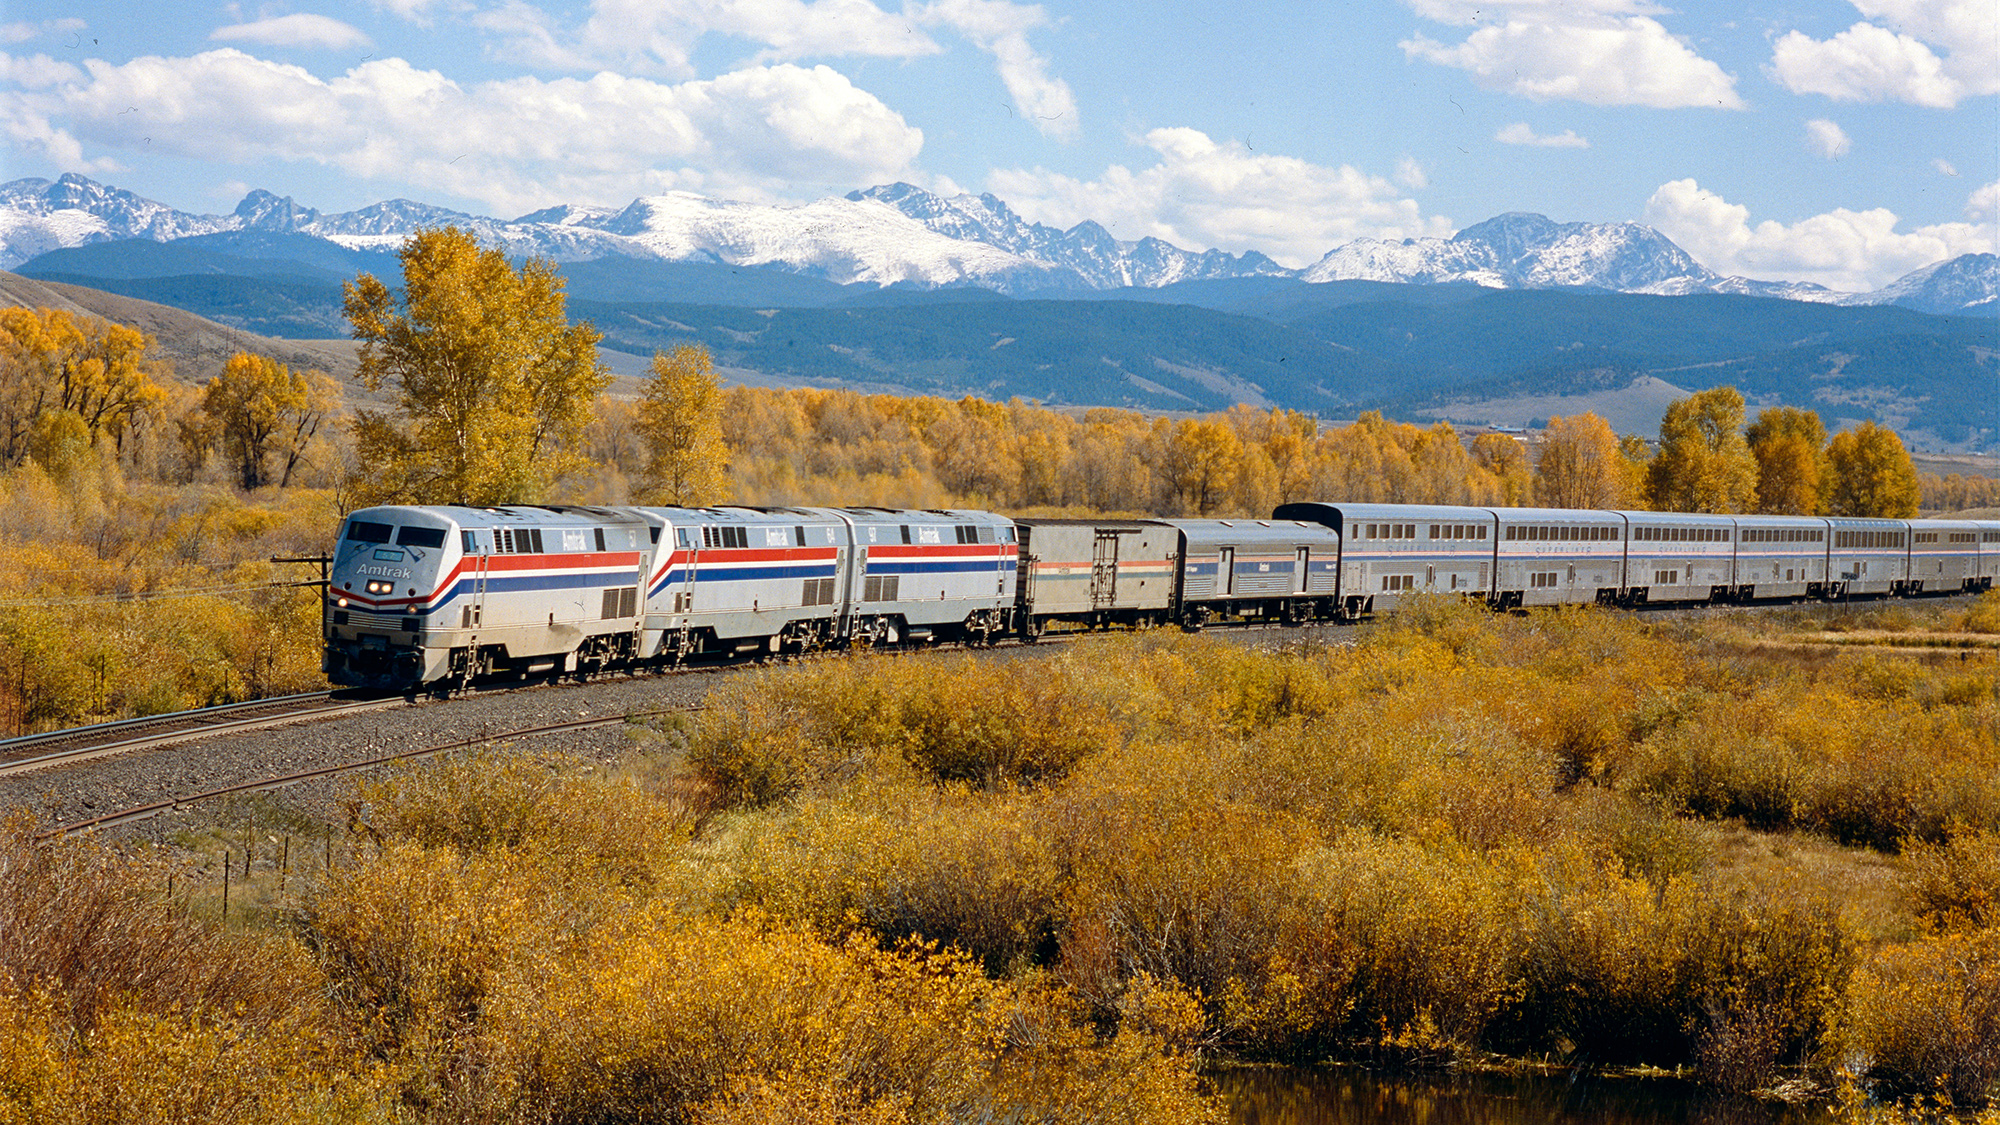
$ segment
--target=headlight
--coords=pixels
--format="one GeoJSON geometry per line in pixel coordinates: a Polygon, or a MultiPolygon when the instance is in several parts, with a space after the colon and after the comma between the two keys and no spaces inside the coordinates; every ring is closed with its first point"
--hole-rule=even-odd
{"type": "Polygon", "coordinates": [[[393,592],[393,583],[388,581],[370,580],[365,585],[366,591],[370,594],[388,594],[393,592]]]}
{"type": "Polygon", "coordinates": [[[338,608],[346,608],[349,604],[347,599],[343,597],[336,599],[335,603],[338,608]]]}

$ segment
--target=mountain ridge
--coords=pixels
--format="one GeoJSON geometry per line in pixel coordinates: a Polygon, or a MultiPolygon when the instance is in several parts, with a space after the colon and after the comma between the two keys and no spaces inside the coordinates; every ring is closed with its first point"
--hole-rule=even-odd
{"type": "Polygon", "coordinates": [[[254,234],[307,236],[358,253],[391,251],[418,227],[452,224],[509,253],[566,262],[613,261],[703,263],[777,272],[844,285],[929,288],[978,287],[1013,296],[1077,296],[1205,282],[1276,278],[1314,283],[1365,280],[1411,284],[1474,284],[1489,288],[1571,288],[1668,295],[1716,292],[1841,304],[1895,304],[1934,313],[2000,315],[2000,255],[1971,254],[1926,266],[1871,294],[1846,294],[1814,285],[1719,276],[1653,229],[1637,223],[1561,223],[1532,213],[1504,213],[1443,238],[1350,241],[1303,269],[1288,269],[1259,252],[1189,251],[1154,237],[1122,242],[1093,220],[1062,230],[1027,222],[993,194],[944,196],[904,183],[882,185],[792,208],[738,203],[684,193],[642,197],[619,209],[559,205],[506,221],[406,200],[390,200],[330,215],[261,189],[252,190],[229,216],[194,216],[72,173],[53,181],[30,178],[0,184],[0,268],[15,269],[54,251],[120,240],[244,239],[254,234]]]}

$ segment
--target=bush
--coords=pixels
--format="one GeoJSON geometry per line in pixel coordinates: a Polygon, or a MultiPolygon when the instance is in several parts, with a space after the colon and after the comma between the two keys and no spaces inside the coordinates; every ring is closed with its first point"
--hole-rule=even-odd
{"type": "Polygon", "coordinates": [[[818,664],[786,674],[767,672],[739,678],[717,692],[690,734],[689,764],[732,805],[760,805],[846,782],[871,764],[901,761],[933,778],[996,788],[1061,778],[1082,759],[1121,738],[1120,729],[1097,693],[1081,689],[1090,674],[1066,657],[1045,661],[1032,676],[995,669],[965,655],[899,657],[868,656],[818,664]]]}
{"type": "Polygon", "coordinates": [[[1912,840],[1904,853],[1909,872],[1909,894],[1913,913],[1924,922],[1940,929],[1983,929],[2000,927],[2000,835],[1988,832],[1961,831],[1940,845],[1912,840]]]}
{"type": "Polygon", "coordinates": [[[145,867],[94,842],[36,842],[26,816],[17,813],[0,824],[0,987],[38,994],[60,1008],[62,1027],[89,1034],[107,1009],[122,1001],[156,1011],[179,1010],[190,1014],[247,1012],[251,1019],[276,1018],[287,1009],[318,1010],[316,979],[295,947],[268,934],[233,934],[214,924],[189,917],[165,897],[167,871],[145,867]]]}
{"type": "Polygon", "coordinates": [[[2000,1074],[2000,928],[1943,934],[1879,950],[1854,974],[1851,990],[1847,1048],[1862,1060],[1864,1074],[1888,1093],[1942,1095],[1958,1106],[1976,1108],[1989,1102],[2000,1074]]]}
{"type": "Polygon", "coordinates": [[[947,789],[877,787],[801,804],[793,817],[741,822],[733,827],[740,851],[731,857],[732,879],[723,892],[728,902],[749,905],[785,920],[829,933],[860,927],[892,943],[915,937],[964,950],[996,976],[1022,966],[1051,961],[1062,897],[1062,870],[1035,803],[947,789]]]}

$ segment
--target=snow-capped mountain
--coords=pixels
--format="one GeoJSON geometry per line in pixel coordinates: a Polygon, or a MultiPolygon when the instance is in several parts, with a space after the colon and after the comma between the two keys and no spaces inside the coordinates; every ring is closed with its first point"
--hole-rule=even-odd
{"type": "Polygon", "coordinates": [[[1129,287],[1155,288],[1182,281],[1255,276],[1298,276],[1257,251],[1237,256],[1216,249],[1196,254],[1151,237],[1135,241],[1119,241],[1097,222],[1085,221],[1065,231],[1027,222],[992,194],[943,197],[902,182],[848,194],[848,201],[874,200],[889,206],[936,233],[955,240],[985,244],[1020,257],[1070,271],[1073,287],[1099,290],[1129,287]]]}
{"type": "Polygon", "coordinates": [[[201,235],[259,232],[320,238],[351,250],[392,250],[418,228],[452,224],[511,254],[570,262],[612,258],[711,263],[800,274],[839,283],[927,287],[976,286],[1016,295],[1161,287],[1179,282],[1239,278],[1290,278],[1312,283],[1356,279],[1413,284],[1467,283],[1500,288],[1577,287],[1650,294],[1729,293],[1848,304],[1894,304],[1931,313],[1992,313],[2000,296],[2000,255],[1974,254],[1925,267],[1874,293],[1846,295],[1814,285],[1717,276],[1653,228],[1634,223],[1558,223],[1537,214],[1508,213],[1466,228],[1449,238],[1354,241],[1334,249],[1306,270],[1289,270],[1260,253],[1193,252],[1153,238],[1122,242],[1094,221],[1063,230],[1028,222],[991,194],[943,196],[900,182],[796,207],[735,203],[680,192],[638,199],[622,209],[557,206],[509,220],[478,216],[407,200],[386,201],[346,213],[326,214],[266,191],[251,191],[230,215],[192,215],[71,173],[55,181],[28,178],[0,185],[0,270],[53,250],[131,238],[164,242],[201,235]]]}
{"type": "Polygon", "coordinates": [[[1951,315],[1990,314],[2000,305],[2000,254],[1980,253],[1964,255],[1917,269],[1880,290],[1843,303],[1889,304],[1922,312],[1951,315]]]}
{"type": "Polygon", "coordinates": [[[1362,239],[1334,249],[1302,274],[1305,280],[1316,282],[1356,279],[1424,284],[1466,283],[1505,288],[1593,287],[1624,292],[1673,294],[1714,291],[1729,281],[1752,287],[1760,283],[1718,277],[1654,229],[1637,223],[1558,223],[1536,214],[1507,213],[1461,230],[1450,238],[1407,239],[1397,242],[1362,239]]]}

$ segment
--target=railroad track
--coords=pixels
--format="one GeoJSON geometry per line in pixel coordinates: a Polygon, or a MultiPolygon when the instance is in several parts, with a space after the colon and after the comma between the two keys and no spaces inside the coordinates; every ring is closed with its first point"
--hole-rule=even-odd
{"type": "Polygon", "coordinates": [[[316,692],[105,723],[0,741],[0,777],[138,750],[177,744],[222,734],[241,733],[287,724],[403,705],[403,697],[360,697],[344,692],[316,692]]]}
{"type": "Polygon", "coordinates": [[[634,719],[702,710],[698,704],[582,719],[494,733],[349,762],[229,785],[187,795],[117,810],[38,833],[40,839],[76,835],[136,822],[195,803],[230,796],[273,790],[347,773],[505,741],[567,733],[628,723],[634,719]]]}

